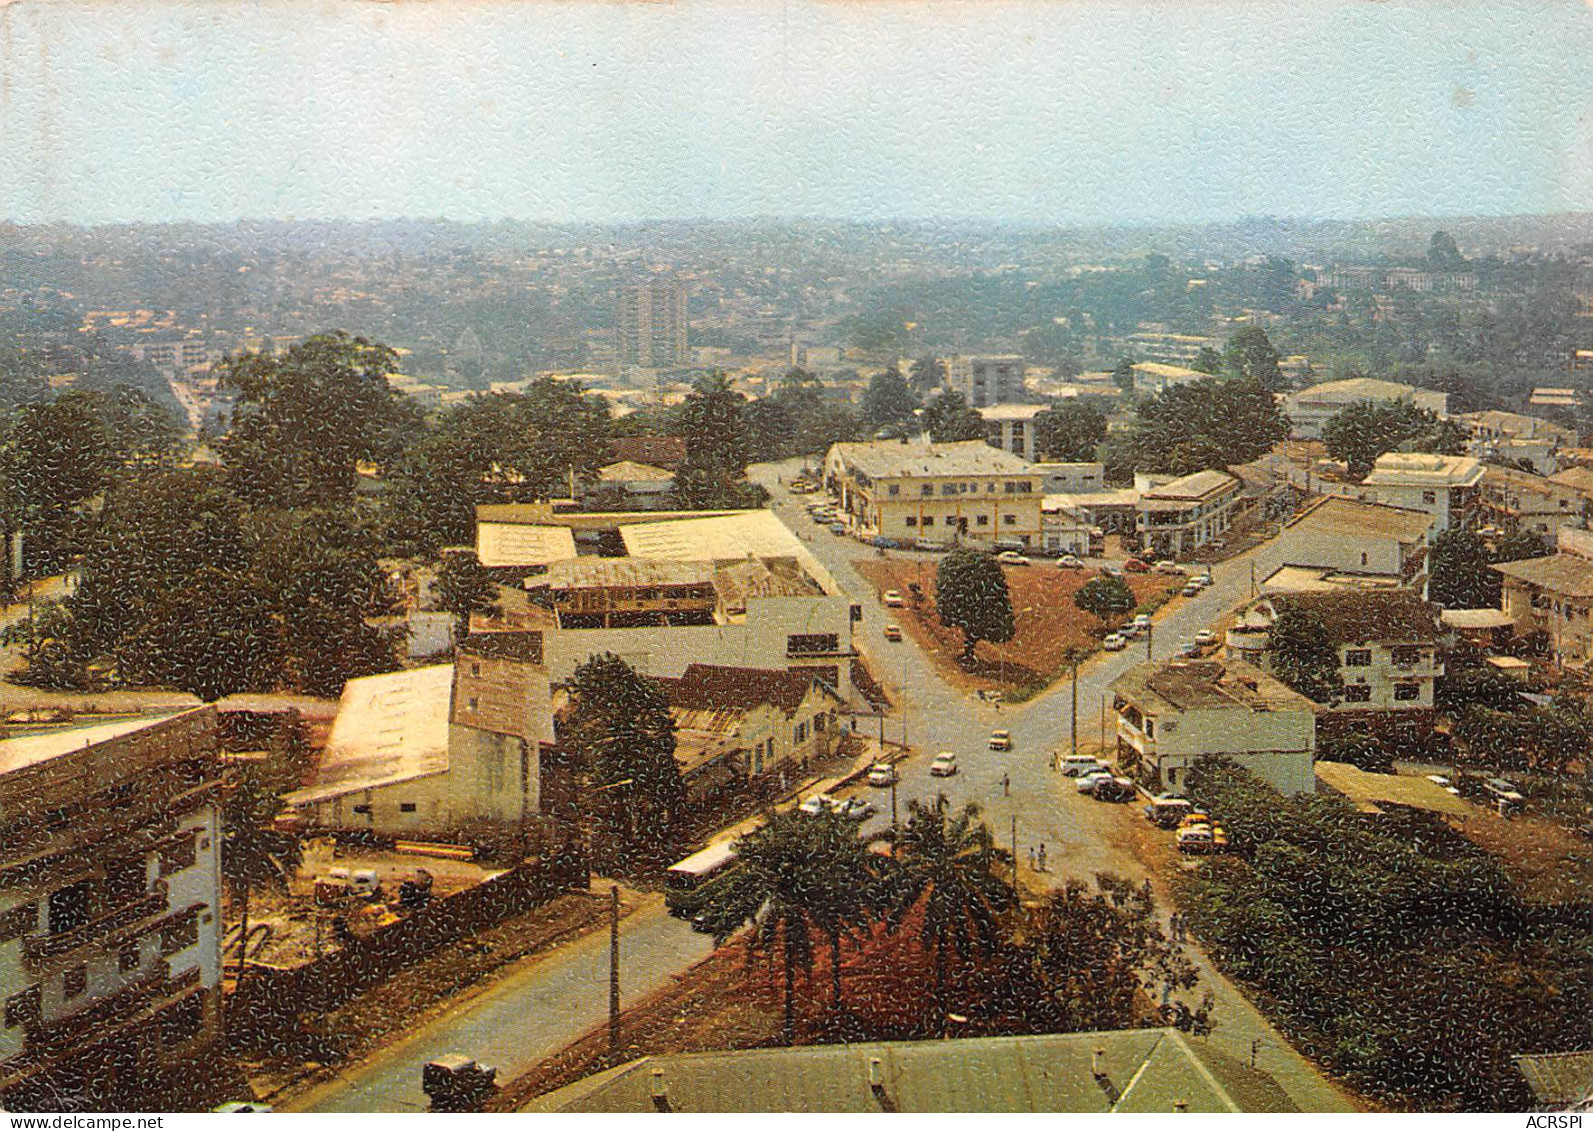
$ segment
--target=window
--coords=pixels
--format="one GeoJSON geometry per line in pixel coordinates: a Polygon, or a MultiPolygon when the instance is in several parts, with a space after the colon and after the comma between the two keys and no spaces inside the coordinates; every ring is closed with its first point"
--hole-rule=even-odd
{"type": "Polygon", "coordinates": [[[1002,516],[1002,524],[1008,526],[1015,526],[1017,522],[1017,516],[1012,514],[1006,514],[1002,516]]]}
{"type": "Polygon", "coordinates": [[[415,813],[417,810],[417,805],[413,802],[400,802],[399,809],[401,813],[415,813]]]}
{"type": "Polygon", "coordinates": [[[933,526],[935,521],[933,516],[926,516],[928,515],[922,517],[921,526],[926,528],[933,526]]]}
{"type": "Polygon", "coordinates": [[[1346,702],[1369,702],[1371,697],[1371,688],[1367,685],[1347,685],[1344,696],[1346,702]]]}
{"type": "Polygon", "coordinates": [[[1397,683],[1394,688],[1393,698],[1397,701],[1417,701],[1420,697],[1420,685],[1416,683],[1397,683]]]}
{"type": "Polygon", "coordinates": [[[38,1021],[41,1014],[41,988],[36,985],[6,998],[4,1022],[6,1028],[15,1028],[29,1025],[38,1021]]]}
{"type": "Polygon", "coordinates": [[[481,676],[481,666],[479,662],[472,662],[471,667],[471,675],[477,677],[481,676]]]}
{"type": "Polygon", "coordinates": [[[479,710],[479,701],[478,697],[473,696],[468,698],[467,703],[467,709],[472,712],[479,710]]]}
{"type": "Polygon", "coordinates": [[[1144,732],[1147,738],[1155,738],[1155,720],[1147,716],[1144,720],[1144,732]]]}
{"type": "Polygon", "coordinates": [[[807,740],[807,727],[805,723],[797,723],[794,729],[794,742],[800,744],[807,740]]]}
{"type": "Polygon", "coordinates": [[[976,525],[979,526],[984,527],[989,525],[989,516],[982,514],[976,517],[976,525]]]}
{"type": "Polygon", "coordinates": [[[926,497],[933,495],[933,484],[922,484],[920,490],[921,496],[926,497]]]}
{"type": "Polygon", "coordinates": [[[29,901],[0,914],[0,944],[9,941],[35,930],[38,920],[38,902],[29,901]]]}
{"type": "Polygon", "coordinates": [[[89,881],[81,881],[50,894],[49,900],[49,933],[60,934],[84,925],[89,920],[90,886],[89,881]]]}
{"type": "Polygon", "coordinates": [[[1432,491],[1423,491],[1423,502],[1426,504],[1436,504],[1436,493],[1432,491]]]}
{"type": "Polygon", "coordinates": [[[81,996],[87,989],[87,969],[86,964],[79,964],[66,970],[63,977],[63,997],[67,1000],[71,1000],[81,996]]]}
{"type": "Polygon", "coordinates": [[[887,488],[887,494],[891,497],[897,497],[900,493],[900,486],[897,484],[890,484],[887,488]]]}
{"type": "Polygon", "coordinates": [[[194,861],[200,858],[194,846],[199,836],[183,836],[183,838],[161,846],[161,876],[168,876],[177,871],[194,867],[194,861]]]}
{"type": "Polygon", "coordinates": [[[942,485],[941,494],[944,496],[955,496],[958,492],[958,484],[952,483],[946,483],[942,485]]]}
{"type": "Polygon", "coordinates": [[[120,973],[126,974],[137,970],[141,963],[141,954],[139,948],[136,944],[123,948],[118,954],[118,969],[120,973]]]}
{"type": "Polygon", "coordinates": [[[372,811],[371,804],[357,804],[352,807],[352,811],[356,814],[365,815],[370,815],[372,811]]]}
{"type": "Polygon", "coordinates": [[[826,728],[826,716],[821,713],[813,716],[812,725],[815,734],[823,733],[826,728]]]}
{"type": "Polygon", "coordinates": [[[1407,645],[1391,647],[1391,656],[1394,663],[1398,665],[1407,666],[1417,664],[1422,659],[1422,651],[1420,647],[1407,645]]]}
{"type": "Polygon", "coordinates": [[[916,516],[906,516],[904,522],[905,526],[909,528],[913,528],[917,526],[917,520],[916,516]]]}
{"type": "Polygon", "coordinates": [[[161,932],[161,952],[163,956],[168,956],[198,944],[199,938],[199,928],[197,915],[190,914],[179,920],[163,928],[161,932]]]}
{"type": "Polygon", "coordinates": [[[788,636],[788,655],[832,653],[839,651],[838,634],[825,634],[793,634],[788,636]]]}
{"type": "Polygon", "coordinates": [[[1344,653],[1344,667],[1367,667],[1371,665],[1371,649],[1350,649],[1344,653]]]}

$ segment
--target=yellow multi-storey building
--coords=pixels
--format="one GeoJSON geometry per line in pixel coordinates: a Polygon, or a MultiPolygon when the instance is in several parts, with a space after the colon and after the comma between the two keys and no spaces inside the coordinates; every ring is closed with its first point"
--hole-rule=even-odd
{"type": "Polygon", "coordinates": [[[825,482],[851,524],[864,534],[897,540],[989,546],[1007,542],[1028,547],[1041,546],[1042,473],[1027,461],[978,440],[950,443],[921,443],[894,441],[833,444],[825,460],[825,482]]]}

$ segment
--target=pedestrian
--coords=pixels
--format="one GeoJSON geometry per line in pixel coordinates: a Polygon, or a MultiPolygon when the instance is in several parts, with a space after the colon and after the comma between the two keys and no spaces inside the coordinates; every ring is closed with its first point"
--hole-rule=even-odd
{"type": "Polygon", "coordinates": [[[1029,867],[1031,871],[1036,871],[1036,854],[1035,849],[1032,845],[1028,850],[1029,867]]]}
{"type": "Polygon", "coordinates": [[[1003,791],[1004,795],[1010,795],[1010,777],[1004,772],[1002,780],[1003,791]]]}
{"type": "Polygon", "coordinates": [[[1169,916],[1169,935],[1172,941],[1176,942],[1179,941],[1179,913],[1175,910],[1169,916]]]}
{"type": "Polygon", "coordinates": [[[1046,847],[1043,842],[1039,845],[1037,854],[1038,864],[1038,871],[1042,872],[1046,872],[1046,847]]]}

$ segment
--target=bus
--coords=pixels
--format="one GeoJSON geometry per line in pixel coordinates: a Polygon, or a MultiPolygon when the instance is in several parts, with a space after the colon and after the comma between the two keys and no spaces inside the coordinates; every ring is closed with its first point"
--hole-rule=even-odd
{"type": "Polygon", "coordinates": [[[733,842],[725,841],[710,846],[678,862],[667,870],[664,877],[666,906],[675,914],[681,913],[683,900],[705,883],[730,871],[737,864],[733,842]]]}

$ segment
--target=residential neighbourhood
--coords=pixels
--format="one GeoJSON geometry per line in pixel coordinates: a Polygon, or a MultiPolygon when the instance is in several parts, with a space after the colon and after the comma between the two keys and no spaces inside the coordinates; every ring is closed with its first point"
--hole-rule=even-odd
{"type": "Polygon", "coordinates": [[[0,1113],[68,1128],[176,1113],[388,1114],[880,1113],[1513,1113],[1572,1131],[1593,1096],[1593,197],[1568,173],[1585,123],[1540,108],[1588,101],[1593,10],[1424,12],[1330,1],[1281,15],[1220,2],[1195,14],[1155,0],[1127,26],[1111,7],[790,5],[780,16],[725,6],[314,6],[176,20],[124,5],[68,27],[52,4],[5,8],[0,197],[0,1113]],[[1310,75],[1307,97],[1276,98],[1281,73],[1310,75]]]}

